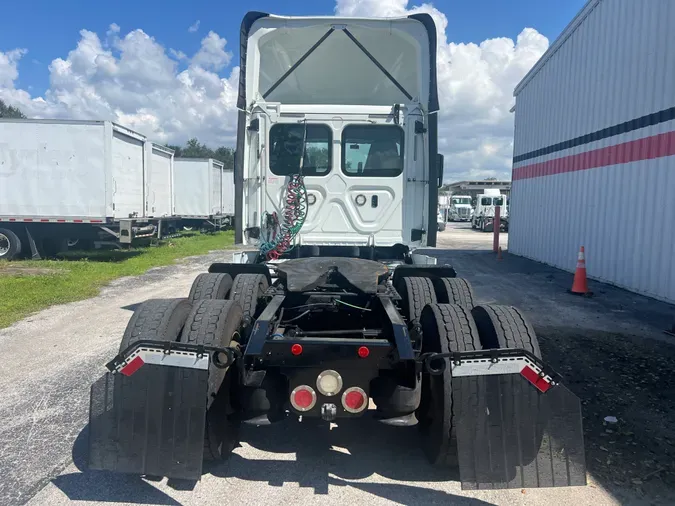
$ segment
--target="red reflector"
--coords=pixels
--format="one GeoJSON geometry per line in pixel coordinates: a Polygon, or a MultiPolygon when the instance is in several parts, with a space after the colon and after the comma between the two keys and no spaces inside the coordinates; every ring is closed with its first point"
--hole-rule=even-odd
{"type": "Polygon", "coordinates": [[[363,406],[365,402],[364,396],[358,391],[351,391],[346,394],[344,398],[344,403],[345,407],[350,409],[356,411],[360,410],[363,406]]]}
{"type": "Polygon", "coordinates": [[[369,349],[365,346],[360,346],[358,350],[358,356],[362,358],[365,358],[369,356],[369,349]]]}
{"type": "Polygon", "coordinates": [[[301,389],[296,392],[294,397],[295,403],[298,407],[306,409],[312,404],[313,400],[313,396],[309,391],[305,389],[301,389]]]}
{"type": "Polygon", "coordinates": [[[540,392],[544,393],[551,388],[551,384],[538,374],[531,367],[526,365],[521,371],[521,375],[536,387],[540,392]]]}
{"type": "Polygon", "coordinates": [[[295,388],[291,393],[290,400],[293,407],[297,410],[303,412],[312,409],[316,403],[316,394],[312,388],[306,385],[302,385],[295,388]]]}
{"type": "Polygon", "coordinates": [[[301,345],[296,343],[297,344],[293,344],[291,348],[291,353],[296,356],[302,354],[303,349],[301,345]]]}
{"type": "Polygon", "coordinates": [[[120,373],[126,376],[130,376],[136,372],[140,367],[144,365],[144,362],[140,356],[137,356],[130,362],[120,370],[120,373]]]}

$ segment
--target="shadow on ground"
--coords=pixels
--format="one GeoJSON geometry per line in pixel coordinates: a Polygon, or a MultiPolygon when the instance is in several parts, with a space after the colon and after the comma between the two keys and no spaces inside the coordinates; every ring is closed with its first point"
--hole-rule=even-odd
{"type": "MultiPolygon", "coordinates": [[[[491,504],[477,499],[467,498],[428,488],[428,482],[443,482],[458,479],[456,473],[435,469],[428,464],[420,449],[416,429],[387,427],[375,421],[364,419],[329,430],[327,426],[309,426],[290,420],[268,427],[242,427],[242,443],[255,449],[240,448],[227,460],[218,464],[205,465],[204,472],[222,478],[234,478],[279,487],[291,482],[312,489],[315,494],[328,494],[328,485],[352,487],[401,504],[452,504],[476,506],[491,504]],[[378,475],[392,480],[422,483],[418,486],[398,483],[375,483],[353,482],[373,475],[378,475]],[[245,458],[240,453],[256,454],[255,448],[266,453],[265,458],[245,458]],[[270,458],[269,453],[280,455],[279,459],[270,458]],[[288,453],[295,454],[286,459],[288,453]]],[[[134,476],[87,470],[87,426],[78,437],[73,449],[73,461],[80,472],[62,475],[54,479],[53,483],[72,501],[96,501],[116,503],[161,504],[180,504],[146,480],[134,476]]],[[[175,490],[192,490],[196,483],[170,479],[166,485],[175,490]]]]}

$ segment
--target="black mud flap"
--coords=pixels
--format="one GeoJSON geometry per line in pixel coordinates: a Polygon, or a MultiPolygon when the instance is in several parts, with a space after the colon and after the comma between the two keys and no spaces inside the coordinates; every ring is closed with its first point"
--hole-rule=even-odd
{"type": "Polygon", "coordinates": [[[520,374],[500,374],[494,375],[453,377],[452,386],[460,478],[463,490],[581,486],[586,485],[586,471],[583,438],[581,407],[579,399],[560,383],[542,392],[520,374]]]}
{"type": "Polygon", "coordinates": [[[169,367],[147,363],[129,377],[119,373],[107,373],[91,387],[89,434],[89,469],[191,480],[201,479],[208,384],[208,371],[181,367],[169,367]]]}

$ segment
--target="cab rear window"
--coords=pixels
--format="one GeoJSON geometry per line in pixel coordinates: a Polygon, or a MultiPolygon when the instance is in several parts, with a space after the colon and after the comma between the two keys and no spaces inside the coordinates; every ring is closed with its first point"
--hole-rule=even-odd
{"type": "Polygon", "coordinates": [[[403,172],[404,154],[404,132],[400,127],[393,125],[351,125],[344,128],[342,135],[342,172],[348,176],[371,177],[397,177],[403,172]]]}
{"type": "Polygon", "coordinates": [[[303,151],[303,138],[304,140],[304,156],[302,172],[306,176],[320,176],[328,174],[331,169],[332,139],[332,131],[329,126],[317,124],[307,124],[305,133],[305,124],[275,124],[270,130],[269,166],[272,173],[281,176],[286,176],[299,173],[300,169],[300,161],[303,151]]]}

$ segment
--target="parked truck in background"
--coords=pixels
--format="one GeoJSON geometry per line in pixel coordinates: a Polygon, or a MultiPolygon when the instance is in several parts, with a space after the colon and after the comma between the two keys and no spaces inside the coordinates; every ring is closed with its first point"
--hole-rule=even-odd
{"type": "Polygon", "coordinates": [[[176,227],[173,209],[173,151],[148,141],[143,135],[115,123],[102,121],[1,119],[0,124],[0,259],[12,259],[26,254],[35,258],[60,252],[72,246],[79,247],[96,244],[130,244],[138,239],[156,237],[176,227]]]}
{"type": "Polygon", "coordinates": [[[448,221],[470,221],[472,217],[473,213],[472,199],[470,195],[453,195],[450,199],[450,205],[448,211],[448,221]]]}
{"type": "Polygon", "coordinates": [[[493,231],[493,225],[495,214],[495,210],[496,206],[500,206],[500,229],[504,231],[508,231],[508,206],[506,205],[507,199],[498,189],[485,189],[482,194],[477,195],[476,207],[472,218],[471,223],[473,229],[478,229],[484,232],[493,231]]]}

